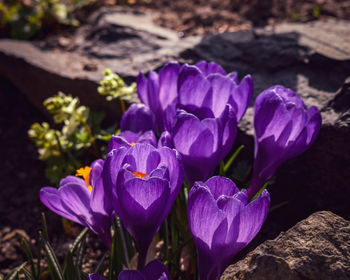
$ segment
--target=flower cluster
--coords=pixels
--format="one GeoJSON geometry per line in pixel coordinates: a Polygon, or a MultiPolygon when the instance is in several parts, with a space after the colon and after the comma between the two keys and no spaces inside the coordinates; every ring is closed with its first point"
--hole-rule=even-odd
{"type": "MultiPolygon", "coordinates": [[[[294,92],[281,86],[271,87],[259,95],[255,102],[255,159],[251,183],[247,189],[239,190],[229,178],[213,176],[219,164],[231,150],[237,133],[237,125],[251,102],[253,94],[253,80],[248,74],[239,82],[237,73],[227,73],[219,65],[202,61],[194,65],[181,65],[176,62],[170,62],[157,73],[152,71],[146,76],[140,73],[137,79],[138,93],[142,104],[132,104],[123,116],[121,123],[121,133],[111,138],[106,158],[95,161],[91,166],[78,170],[77,175],[84,178],[69,176],[61,181],[59,189],[45,187],[40,192],[40,199],[48,208],[62,216],[89,228],[101,237],[108,247],[111,242],[110,230],[115,214],[119,217],[127,231],[133,236],[138,252],[138,271],[122,271],[117,279],[170,279],[168,269],[157,260],[146,265],[146,257],[151,242],[170,212],[182,188],[184,177],[191,187],[188,196],[184,194],[189,226],[197,251],[197,257],[200,279],[217,280],[237,253],[241,250],[256,236],[266,219],[270,204],[269,192],[265,190],[255,199],[251,199],[273,174],[281,163],[305,151],[315,140],[321,125],[320,112],[313,106],[309,110],[294,92]]],[[[105,279],[96,274],[91,274],[88,279],[105,279]]]]}

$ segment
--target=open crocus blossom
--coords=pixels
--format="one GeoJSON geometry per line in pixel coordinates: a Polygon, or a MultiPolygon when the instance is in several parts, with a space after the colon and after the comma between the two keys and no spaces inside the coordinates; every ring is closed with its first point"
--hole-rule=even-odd
{"type": "Polygon", "coordinates": [[[321,116],[319,110],[314,106],[307,108],[299,96],[293,91],[282,86],[274,86],[260,93],[255,102],[254,112],[255,142],[255,157],[252,180],[248,190],[248,195],[250,199],[268,179],[272,177],[278,167],[285,161],[302,153],[310,147],[315,140],[319,132],[321,125],[321,116]]]}
{"type": "Polygon", "coordinates": [[[166,147],[156,148],[149,144],[137,143],[129,148],[122,147],[117,150],[112,150],[107,156],[104,167],[103,174],[105,184],[115,191],[116,200],[115,205],[116,212],[129,232],[134,237],[139,253],[139,263],[138,268],[143,269],[148,248],[154,236],[159,229],[163,221],[168,214],[180,190],[182,183],[183,174],[181,162],[177,151],[166,147]]]}
{"type": "MultiPolygon", "coordinates": [[[[167,269],[162,262],[161,262],[157,260],[154,260],[148,264],[141,271],[135,270],[124,270],[119,274],[118,279],[119,280],[169,280],[170,278],[169,273],[167,269]]],[[[89,274],[89,280],[106,280],[105,278],[97,274],[89,274]]]]}
{"type": "Polygon", "coordinates": [[[227,74],[223,70],[219,71],[219,66],[214,63],[200,62],[196,66],[192,66],[185,64],[182,68],[178,80],[178,107],[184,109],[188,112],[192,113],[202,119],[210,117],[219,117],[225,109],[226,104],[230,104],[236,117],[237,122],[241,119],[250,103],[253,95],[253,81],[250,75],[245,76],[239,84],[237,74],[234,72],[227,74]],[[216,69],[217,72],[212,72],[216,69]]]}
{"type": "Polygon", "coordinates": [[[196,182],[189,193],[188,202],[188,217],[190,229],[192,233],[197,250],[198,267],[201,280],[214,280],[218,279],[224,270],[232,261],[234,256],[248,244],[256,235],[262,226],[266,218],[270,203],[269,194],[265,189],[257,199],[249,203],[246,190],[239,191],[233,182],[227,178],[221,177],[212,177],[204,183],[202,182],[196,182]]]}
{"type": "Polygon", "coordinates": [[[51,187],[45,187],[41,189],[39,194],[41,202],[51,210],[56,213],[68,219],[87,227],[97,234],[104,242],[109,247],[111,240],[110,233],[110,229],[113,219],[113,210],[111,201],[109,201],[110,196],[106,195],[106,191],[102,182],[101,172],[104,164],[103,160],[95,160],[91,166],[77,170],[77,176],[82,176],[83,178],[68,176],[60,181],[60,185],[59,189],[51,187]]]}
{"type": "Polygon", "coordinates": [[[150,144],[154,146],[157,146],[157,140],[155,135],[153,131],[151,130],[148,131],[136,133],[131,131],[124,131],[117,135],[113,135],[110,140],[108,144],[108,151],[110,151],[114,149],[118,149],[122,146],[126,147],[130,147],[136,144],[137,143],[145,143],[150,144]]]}

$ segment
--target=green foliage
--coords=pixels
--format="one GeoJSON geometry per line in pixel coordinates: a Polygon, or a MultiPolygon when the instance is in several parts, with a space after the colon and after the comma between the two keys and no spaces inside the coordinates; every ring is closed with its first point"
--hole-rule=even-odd
{"type": "Polygon", "coordinates": [[[49,113],[52,115],[55,125],[60,126],[60,129],[54,129],[47,123],[34,123],[28,132],[29,138],[34,141],[38,149],[39,159],[44,161],[48,164],[45,172],[48,179],[53,183],[58,183],[60,179],[68,175],[73,174],[75,170],[81,167],[82,157],[86,157],[86,153],[90,153],[94,159],[100,157],[101,153],[105,152],[107,143],[112,135],[116,130],[115,126],[111,127],[106,130],[101,129],[101,123],[104,118],[104,113],[93,112],[86,107],[80,105],[79,98],[60,93],[47,99],[43,103],[49,113]],[[98,147],[96,141],[98,138],[102,143],[101,147],[98,147]]]}
{"type": "Polygon", "coordinates": [[[320,5],[316,4],[315,3],[312,9],[312,15],[314,19],[318,19],[321,13],[321,9],[320,5]]]}
{"type": "Polygon", "coordinates": [[[126,85],[124,81],[121,77],[114,73],[109,69],[105,69],[103,73],[104,78],[100,83],[101,87],[98,87],[98,93],[103,96],[106,96],[107,101],[108,100],[112,100],[116,98],[122,98],[125,100],[129,100],[132,96],[132,94],[136,92],[136,83],[132,83],[130,86],[126,85]]]}
{"type": "Polygon", "coordinates": [[[39,32],[44,25],[57,24],[72,26],[78,26],[79,22],[74,18],[73,13],[75,10],[89,4],[93,3],[96,0],[74,0],[61,2],[60,0],[24,0],[18,1],[12,0],[8,0],[0,4],[0,26],[8,26],[11,37],[18,39],[29,39],[39,32]]]}

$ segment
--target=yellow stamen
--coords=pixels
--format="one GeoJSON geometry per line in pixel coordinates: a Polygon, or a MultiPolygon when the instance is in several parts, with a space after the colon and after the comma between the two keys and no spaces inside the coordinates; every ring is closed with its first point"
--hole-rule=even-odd
{"type": "Polygon", "coordinates": [[[135,145],[135,142],[131,142],[130,145],[133,146],[135,145]]]}
{"type": "Polygon", "coordinates": [[[141,172],[135,171],[137,172],[133,172],[134,175],[139,178],[143,178],[147,176],[147,174],[141,172]]]}
{"type": "Polygon", "coordinates": [[[85,180],[87,187],[91,193],[92,189],[92,187],[89,183],[89,180],[91,169],[89,166],[86,166],[77,170],[75,176],[79,176],[83,177],[84,181],[85,180]]]}

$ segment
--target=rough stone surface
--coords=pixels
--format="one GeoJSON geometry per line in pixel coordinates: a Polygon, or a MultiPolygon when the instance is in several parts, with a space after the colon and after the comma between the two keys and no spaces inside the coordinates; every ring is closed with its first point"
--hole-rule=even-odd
{"type": "Polygon", "coordinates": [[[106,103],[103,97],[98,96],[97,91],[98,82],[102,79],[102,71],[108,67],[130,81],[135,78],[140,70],[147,71],[160,67],[168,61],[179,57],[179,53],[193,44],[185,43],[177,44],[177,38],[172,31],[165,30],[152,24],[151,17],[146,14],[136,14],[129,10],[114,8],[102,8],[91,15],[86,24],[80,27],[71,38],[59,37],[53,47],[50,40],[41,42],[27,42],[5,39],[0,40],[0,75],[13,83],[21,92],[25,94],[32,103],[43,110],[41,101],[59,91],[79,96],[83,104],[99,110],[104,110],[110,114],[120,116],[117,102],[106,103]]]}
{"type": "MultiPolygon", "coordinates": [[[[102,8],[91,15],[86,24],[80,27],[71,38],[61,37],[56,38],[58,43],[53,46],[47,41],[31,43],[8,40],[0,40],[0,75],[11,81],[19,89],[35,104],[39,107],[45,98],[60,90],[79,96],[84,104],[97,109],[103,109],[112,114],[118,114],[118,104],[105,104],[103,99],[96,95],[97,84],[102,78],[101,72],[108,67],[129,81],[133,81],[140,70],[145,72],[159,68],[170,60],[193,63],[203,59],[216,61],[229,71],[238,71],[241,76],[250,73],[254,77],[256,95],[268,87],[277,84],[282,84],[295,90],[301,94],[308,105],[315,105],[321,108],[329,102],[350,71],[350,49],[349,38],[350,22],[342,20],[332,20],[303,24],[281,24],[273,27],[198,37],[188,37],[180,40],[173,31],[154,26],[151,15],[134,12],[130,9],[116,7],[114,8],[102,8]]],[[[250,109],[241,126],[248,134],[252,134],[251,117],[252,113],[250,109]]]]}
{"type": "Polygon", "coordinates": [[[267,280],[281,280],[279,279],[292,280],[341,280],[350,279],[350,248],[348,245],[350,238],[350,222],[328,211],[323,211],[312,214],[311,216],[297,224],[285,233],[281,233],[275,240],[269,240],[258,246],[255,250],[248,254],[246,258],[228,267],[221,277],[221,280],[229,280],[233,279],[248,280],[252,279],[267,280]]]}

